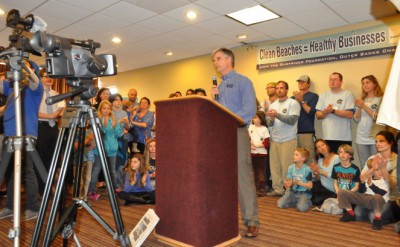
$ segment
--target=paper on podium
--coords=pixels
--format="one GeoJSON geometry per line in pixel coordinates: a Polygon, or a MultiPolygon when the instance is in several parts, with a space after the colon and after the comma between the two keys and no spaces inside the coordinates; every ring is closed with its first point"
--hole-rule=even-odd
{"type": "Polygon", "coordinates": [[[159,217],[156,214],[153,209],[148,209],[148,210],[135,227],[131,232],[129,235],[129,238],[132,246],[141,246],[146,239],[155,227],[159,221],[159,217]]]}

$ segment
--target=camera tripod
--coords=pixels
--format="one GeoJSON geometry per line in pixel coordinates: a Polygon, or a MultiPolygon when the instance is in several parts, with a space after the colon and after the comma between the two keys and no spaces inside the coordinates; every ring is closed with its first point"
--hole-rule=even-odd
{"type": "MultiPolygon", "coordinates": [[[[8,103],[14,102],[14,116],[10,117],[10,120],[14,118],[15,120],[15,135],[7,140],[5,144],[2,163],[0,167],[0,183],[2,182],[12,156],[14,152],[14,165],[13,206],[13,227],[9,232],[8,236],[14,240],[14,246],[19,246],[19,239],[21,234],[20,223],[21,187],[22,152],[25,149],[27,155],[29,155],[36,167],[42,180],[45,181],[47,177],[47,172],[35,148],[34,140],[32,137],[24,136],[23,137],[22,114],[21,108],[23,95],[20,87],[20,83],[24,78],[24,74],[22,73],[22,69],[28,71],[23,59],[29,57],[27,53],[22,50],[18,50],[13,47],[0,53],[0,58],[5,59],[9,68],[7,72],[7,78],[12,81],[14,90],[13,92],[14,96],[8,95],[10,100],[8,103]]],[[[30,169],[30,166],[25,168],[30,169]]],[[[8,200],[12,200],[9,197],[8,200]]]]}
{"type": "Polygon", "coordinates": [[[78,238],[73,230],[76,226],[77,210],[80,205],[90,214],[113,236],[114,240],[119,240],[122,246],[131,246],[129,239],[126,235],[115,193],[112,184],[110,172],[108,167],[101,135],[100,128],[101,124],[96,114],[88,101],[81,100],[79,101],[69,102],[65,112],[62,118],[62,122],[50,168],[34,233],[32,238],[31,247],[37,247],[43,225],[45,215],[47,210],[52,184],[54,180],[58,161],[60,157],[61,149],[65,150],[64,153],[52,205],[49,214],[48,220],[42,246],[49,247],[56,237],[59,232],[63,238],[63,246],[68,246],[68,240],[72,235],[74,241],[77,246],[81,246],[78,238]],[[116,228],[116,232],[83,200],[79,197],[80,175],[82,169],[85,133],[86,129],[86,120],[90,120],[90,125],[94,135],[102,168],[104,174],[111,206],[116,228]],[[66,177],[71,157],[76,134],[79,140],[76,167],[76,175],[74,181],[73,198],[70,205],[66,207],[66,199],[64,195],[66,177]],[[59,216],[58,225],[54,228],[57,211],[59,211],[59,216]]]}

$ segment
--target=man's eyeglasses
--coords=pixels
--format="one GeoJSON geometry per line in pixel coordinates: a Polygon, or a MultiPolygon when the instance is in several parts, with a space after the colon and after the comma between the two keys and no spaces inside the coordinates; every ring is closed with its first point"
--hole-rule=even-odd
{"type": "Polygon", "coordinates": [[[277,88],[273,86],[269,86],[264,89],[266,89],[277,88]]]}

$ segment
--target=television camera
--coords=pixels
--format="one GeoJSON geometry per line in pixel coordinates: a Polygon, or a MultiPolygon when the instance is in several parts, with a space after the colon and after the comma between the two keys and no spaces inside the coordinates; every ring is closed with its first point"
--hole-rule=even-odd
{"type": "Polygon", "coordinates": [[[76,89],[76,94],[69,93],[66,97],[58,97],[57,101],[53,100],[52,103],[78,94],[84,99],[89,99],[95,96],[98,90],[96,87],[91,86],[93,78],[105,76],[109,76],[117,74],[116,59],[115,55],[109,54],[105,54],[95,55],[96,49],[102,46],[98,43],[90,39],[86,40],[79,40],[66,38],[46,33],[45,29],[47,25],[40,17],[36,17],[31,14],[27,15],[25,18],[21,17],[18,10],[14,9],[8,12],[6,20],[7,26],[13,28],[13,34],[9,36],[10,46],[6,49],[11,49],[19,51],[21,57],[28,58],[28,53],[41,57],[41,52],[46,53],[45,63],[47,75],[53,78],[67,78],[67,84],[76,89]],[[29,34],[23,35],[26,30],[34,34],[29,34]]]}

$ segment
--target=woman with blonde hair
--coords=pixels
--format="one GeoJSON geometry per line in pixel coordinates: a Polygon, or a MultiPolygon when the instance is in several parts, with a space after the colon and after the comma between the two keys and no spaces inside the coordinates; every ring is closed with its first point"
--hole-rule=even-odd
{"type": "MultiPolygon", "coordinates": [[[[111,188],[116,189],[116,180],[117,178],[115,166],[116,164],[116,158],[118,147],[118,143],[117,138],[123,134],[122,128],[114,115],[112,109],[112,104],[108,100],[104,100],[100,103],[97,114],[100,120],[101,120],[102,126],[101,130],[103,139],[103,143],[108,165],[112,180],[112,185],[106,185],[109,186],[114,186],[111,188]]],[[[88,198],[94,200],[98,200],[100,195],[96,193],[96,186],[98,179],[99,174],[101,170],[101,166],[99,154],[97,146],[94,151],[95,158],[95,162],[93,166],[92,171],[91,181],[89,185],[89,189],[88,198]]]]}

